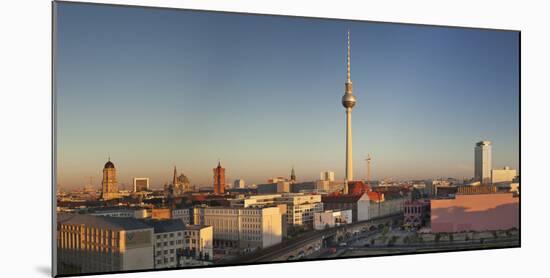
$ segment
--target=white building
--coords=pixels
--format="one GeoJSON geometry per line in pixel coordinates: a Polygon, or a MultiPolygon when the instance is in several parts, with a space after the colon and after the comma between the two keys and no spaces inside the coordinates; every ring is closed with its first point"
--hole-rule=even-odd
{"type": "Polygon", "coordinates": [[[337,226],[344,225],[352,223],[352,210],[335,210],[337,211],[330,210],[326,210],[328,211],[314,213],[314,230],[322,230],[326,228],[331,228],[337,226]]]}
{"type": "Polygon", "coordinates": [[[237,179],[234,181],[234,185],[233,188],[240,189],[244,189],[245,187],[245,181],[242,179],[237,179]]]}
{"type": "Polygon", "coordinates": [[[184,248],[184,232],[185,226],[183,222],[179,220],[153,220],[148,222],[154,229],[154,269],[167,268],[172,268],[181,266],[181,255],[184,248]]]}
{"type": "Polygon", "coordinates": [[[139,220],[131,218],[108,217],[77,214],[59,214],[57,220],[57,264],[54,271],[56,275],[87,274],[98,272],[110,272],[134,270],[145,270],[153,268],[153,228],[139,220]]]}
{"type": "Polygon", "coordinates": [[[368,192],[363,194],[357,203],[357,221],[362,221],[369,220],[374,218],[383,217],[400,213],[404,212],[404,204],[406,199],[403,195],[402,197],[399,192],[388,192],[384,193],[372,192],[368,192]]]}
{"type": "Polygon", "coordinates": [[[334,181],[334,172],[330,171],[324,171],[320,173],[320,180],[323,181],[334,181]]]}
{"type": "Polygon", "coordinates": [[[245,252],[254,250],[258,248],[265,248],[282,242],[282,215],[278,207],[194,207],[194,223],[201,225],[208,225],[213,227],[214,247],[219,248],[237,248],[245,252]]]}
{"type": "Polygon", "coordinates": [[[296,193],[282,193],[280,194],[252,195],[245,198],[231,200],[230,203],[232,207],[242,206],[243,207],[262,207],[282,204],[286,205],[287,209],[286,216],[288,225],[297,226],[305,225],[309,226],[313,225],[313,213],[323,211],[323,204],[321,201],[321,195],[316,194],[296,193]]]}
{"type": "Polygon", "coordinates": [[[515,178],[517,175],[517,171],[506,166],[502,169],[493,169],[491,172],[491,179],[493,184],[497,183],[506,182],[512,182],[515,178]]]}
{"type": "Polygon", "coordinates": [[[148,191],[149,189],[149,178],[142,178],[134,177],[133,180],[133,191],[135,192],[148,191]]]}
{"type": "Polygon", "coordinates": [[[315,194],[292,193],[282,194],[282,196],[275,199],[275,203],[287,204],[287,220],[289,225],[298,226],[313,226],[313,217],[314,213],[323,211],[323,204],[321,201],[321,195],[315,194]]]}
{"type": "Polygon", "coordinates": [[[492,146],[491,141],[481,141],[476,143],[475,152],[475,170],[474,177],[476,181],[480,181],[482,185],[483,184],[489,184],[491,181],[492,157],[492,146]]]}
{"type": "Polygon", "coordinates": [[[213,226],[190,225],[186,225],[184,233],[183,265],[187,266],[196,265],[203,265],[208,264],[213,258],[213,226]]]}

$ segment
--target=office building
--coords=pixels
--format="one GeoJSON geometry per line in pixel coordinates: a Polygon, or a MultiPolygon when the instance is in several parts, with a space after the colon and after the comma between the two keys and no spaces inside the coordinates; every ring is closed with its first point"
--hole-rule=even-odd
{"type": "Polygon", "coordinates": [[[242,179],[237,179],[234,181],[233,188],[236,189],[244,189],[245,187],[245,181],[242,179]]]}
{"type": "Polygon", "coordinates": [[[492,145],[491,141],[481,141],[476,143],[475,152],[475,163],[474,176],[475,180],[480,182],[482,184],[487,184],[491,183],[492,158],[492,145]]]}
{"type": "Polygon", "coordinates": [[[320,173],[320,180],[323,181],[330,181],[328,182],[334,181],[334,176],[335,178],[334,172],[330,171],[324,171],[320,173]]]}
{"type": "Polygon", "coordinates": [[[140,178],[134,177],[133,180],[133,191],[136,192],[148,191],[149,189],[149,178],[140,178]]]}
{"type": "Polygon", "coordinates": [[[136,219],[75,214],[59,214],[57,221],[57,236],[58,274],[79,274],[101,272],[110,272],[134,270],[144,270],[154,268],[153,259],[153,228],[136,219]]]}
{"type": "Polygon", "coordinates": [[[203,207],[194,207],[194,224],[213,226],[213,240],[215,248],[226,249],[238,249],[243,252],[249,252],[261,248],[265,248],[282,242],[282,216],[279,207],[250,207],[246,208],[240,207],[203,207]]]}

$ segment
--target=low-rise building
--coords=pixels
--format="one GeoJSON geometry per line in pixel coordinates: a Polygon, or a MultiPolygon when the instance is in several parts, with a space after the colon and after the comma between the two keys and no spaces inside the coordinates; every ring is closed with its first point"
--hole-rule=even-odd
{"type": "Polygon", "coordinates": [[[502,169],[493,169],[491,172],[491,178],[492,184],[500,183],[505,182],[512,182],[517,175],[517,171],[514,169],[509,169],[511,168],[507,166],[502,169]]]}
{"type": "Polygon", "coordinates": [[[331,228],[337,226],[344,225],[352,223],[352,210],[335,210],[337,211],[330,210],[326,210],[328,211],[318,212],[314,213],[314,230],[322,230],[327,228],[331,228]]]}

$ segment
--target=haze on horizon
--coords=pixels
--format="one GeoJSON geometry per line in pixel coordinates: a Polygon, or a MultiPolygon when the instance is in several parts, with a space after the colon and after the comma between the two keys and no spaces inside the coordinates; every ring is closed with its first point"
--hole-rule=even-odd
{"type": "Polygon", "coordinates": [[[345,114],[340,99],[344,91],[345,74],[346,30],[351,30],[351,72],[357,104],[353,111],[353,142],[355,179],[365,178],[366,155],[371,153],[373,178],[416,179],[444,177],[467,178],[473,176],[475,142],[486,139],[493,142],[493,168],[519,167],[519,94],[518,33],[514,32],[268,16],[75,4],[59,2],[56,45],[56,97],[57,183],[64,188],[82,187],[92,175],[95,187],[100,185],[102,169],[109,156],[116,166],[119,184],[131,185],[132,177],[149,177],[156,188],[171,180],[174,165],[189,178],[192,184],[212,185],[212,170],[220,159],[227,172],[227,182],[241,177],[249,184],[265,183],[268,177],[289,176],[293,165],[299,181],[317,180],[320,171],[333,170],[338,180],[344,178],[345,114]]]}

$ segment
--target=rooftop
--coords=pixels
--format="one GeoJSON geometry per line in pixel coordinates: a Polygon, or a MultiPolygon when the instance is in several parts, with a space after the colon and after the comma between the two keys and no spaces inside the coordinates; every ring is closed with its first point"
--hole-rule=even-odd
{"type": "Polygon", "coordinates": [[[139,220],[132,218],[121,218],[101,216],[96,216],[77,214],[58,214],[57,221],[60,224],[64,224],[81,225],[88,226],[96,228],[113,230],[117,231],[128,230],[135,230],[151,228],[150,226],[146,224],[139,220]]]}

